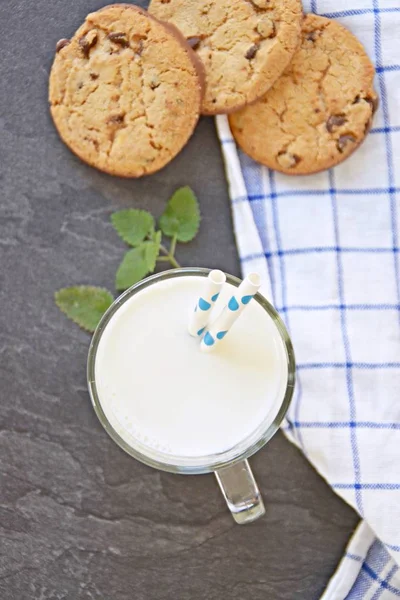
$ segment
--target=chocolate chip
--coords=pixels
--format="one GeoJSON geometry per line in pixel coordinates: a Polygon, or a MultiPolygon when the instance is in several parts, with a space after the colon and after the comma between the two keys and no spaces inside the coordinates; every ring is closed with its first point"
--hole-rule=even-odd
{"type": "Polygon", "coordinates": [[[96,44],[98,39],[97,32],[93,31],[90,31],[84,36],[79,39],[79,45],[85,58],[89,58],[90,50],[96,44]]]}
{"type": "Polygon", "coordinates": [[[136,50],[136,54],[140,56],[142,54],[144,47],[143,40],[139,40],[138,45],[136,50]]]}
{"type": "Polygon", "coordinates": [[[86,59],[87,58],[89,57],[90,48],[89,44],[85,38],[81,38],[79,41],[79,45],[86,59]]]}
{"type": "Polygon", "coordinates": [[[116,114],[118,115],[113,115],[108,118],[107,121],[108,124],[120,124],[124,122],[125,115],[123,114],[116,114]]]}
{"type": "Polygon", "coordinates": [[[57,42],[56,47],[56,53],[57,53],[65,47],[70,44],[70,40],[68,39],[61,39],[57,42]]]}
{"type": "Polygon", "coordinates": [[[273,6],[273,4],[271,0],[250,0],[255,7],[259,9],[265,9],[272,8],[273,6]]]}
{"type": "Polygon", "coordinates": [[[379,105],[379,99],[376,97],[373,98],[369,96],[368,96],[364,99],[371,107],[371,114],[368,120],[365,125],[365,133],[367,133],[371,129],[373,120],[373,116],[375,113],[379,105]]]}
{"type": "Polygon", "coordinates": [[[337,147],[339,151],[339,152],[343,153],[344,150],[348,143],[352,143],[356,142],[356,138],[352,135],[343,135],[342,137],[341,135],[337,141],[337,147]]]}
{"type": "Polygon", "coordinates": [[[131,46],[136,55],[140,56],[142,54],[144,47],[144,42],[147,38],[147,36],[138,34],[132,37],[132,42],[131,46]]]}
{"type": "Polygon", "coordinates": [[[373,114],[375,113],[379,105],[379,100],[377,97],[373,98],[369,96],[362,98],[358,94],[353,102],[353,104],[358,104],[362,102],[366,102],[371,105],[373,114]]]}
{"type": "Polygon", "coordinates": [[[306,40],[310,41],[315,42],[318,36],[316,31],[312,31],[306,34],[306,40]]]}
{"type": "Polygon", "coordinates": [[[353,102],[353,104],[367,103],[371,106],[371,115],[365,125],[365,133],[368,133],[372,125],[372,118],[376,111],[379,105],[379,101],[378,97],[374,97],[368,96],[364,98],[363,96],[363,98],[359,95],[358,94],[353,102]]]}
{"type": "Polygon", "coordinates": [[[201,41],[201,38],[194,36],[187,38],[187,39],[188,44],[190,45],[192,49],[197,49],[201,41]]]}
{"type": "Polygon", "coordinates": [[[298,155],[284,151],[277,154],[277,162],[284,168],[289,168],[289,169],[294,167],[299,163],[301,159],[298,155]]]}
{"type": "Polygon", "coordinates": [[[347,122],[347,118],[342,115],[331,115],[328,119],[326,123],[326,128],[330,134],[331,133],[332,133],[336,127],[340,127],[347,122]]]}
{"type": "Polygon", "coordinates": [[[126,34],[122,32],[114,32],[116,33],[111,33],[107,36],[109,40],[124,47],[124,48],[129,46],[129,43],[126,34]]]}
{"type": "Polygon", "coordinates": [[[245,58],[249,60],[253,59],[257,53],[259,49],[259,44],[254,44],[248,49],[245,55],[245,58]]]}
{"type": "Polygon", "coordinates": [[[91,71],[90,76],[91,80],[97,80],[99,78],[99,74],[92,72],[91,71]]]}
{"type": "Polygon", "coordinates": [[[365,98],[366,102],[367,102],[371,105],[372,109],[372,114],[374,114],[377,110],[379,105],[379,101],[378,97],[372,98],[368,96],[368,97],[365,98]]]}
{"type": "Polygon", "coordinates": [[[152,90],[153,90],[159,87],[161,83],[159,79],[155,74],[151,79],[149,85],[152,90]]]}

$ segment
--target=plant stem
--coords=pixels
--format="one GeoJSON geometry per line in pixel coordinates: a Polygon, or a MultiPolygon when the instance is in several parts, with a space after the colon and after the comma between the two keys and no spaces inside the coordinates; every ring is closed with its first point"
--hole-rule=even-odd
{"type": "Polygon", "coordinates": [[[175,234],[172,239],[170,247],[170,251],[169,252],[170,256],[174,257],[175,255],[177,240],[177,234],[175,234]]]}
{"type": "Polygon", "coordinates": [[[162,244],[160,244],[160,251],[164,253],[166,256],[170,256],[168,255],[170,254],[168,249],[162,244]]]}
{"type": "MultiPolygon", "coordinates": [[[[175,268],[181,268],[181,265],[177,262],[175,258],[167,248],[162,244],[160,244],[160,251],[164,253],[166,256],[159,257],[158,260],[163,262],[167,262],[167,261],[175,268]]],[[[171,249],[173,244],[174,240],[172,240],[171,245],[171,249]]],[[[176,240],[175,242],[175,247],[176,245],[176,240]]]]}
{"type": "Polygon", "coordinates": [[[171,257],[168,258],[170,258],[170,262],[173,267],[176,268],[181,268],[181,266],[172,255],[171,257]]]}

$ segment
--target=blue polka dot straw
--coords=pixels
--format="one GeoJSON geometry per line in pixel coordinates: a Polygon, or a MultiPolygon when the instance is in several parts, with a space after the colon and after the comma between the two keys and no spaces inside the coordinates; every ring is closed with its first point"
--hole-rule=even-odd
{"type": "Polygon", "coordinates": [[[210,320],[212,309],[219,296],[221,290],[226,280],[226,276],[221,270],[212,270],[205,281],[204,289],[201,296],[197,300],[195,308],[191,316],[189,324],[189,333],[195,337],[201,337],[204,332],[206,327],[210,320]]]}
{"type": "Polygon", "coordinates": [[[233,325],[248,305],[260,287],[261,283],[261,277],[256,273],[251,273],[245,278],[232,296],[220,315],[216,319],[209,327],[201,343],[201,350],[205,352],[213,350],[226,336],[233,325]]]}

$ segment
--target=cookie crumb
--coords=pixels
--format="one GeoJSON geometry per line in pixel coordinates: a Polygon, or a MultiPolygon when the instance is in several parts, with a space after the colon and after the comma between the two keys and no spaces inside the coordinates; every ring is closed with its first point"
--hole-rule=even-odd
{"type": "Polygon", "coordinates": [[[271,38],[276,36],[276,28],[275,24],[270,18],[266,17],[266,18],[261,20],[258,24],[256,28],[256,30],[262,38],[271,38]]]}

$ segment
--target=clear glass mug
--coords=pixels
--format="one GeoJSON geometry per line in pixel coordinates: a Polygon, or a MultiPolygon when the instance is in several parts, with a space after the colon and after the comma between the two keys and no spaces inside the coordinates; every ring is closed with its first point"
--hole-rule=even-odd
{"type": "MultiPolygon", "coordinates": [[[[89,392],[94,409],[102,425],[113,440],[127,453],[148,466],[173,473],[193,475],[214,472],[223,495],[235,521],[240,524],[250,523],[265,514],[264,504],[247,459],[265,445],[277,431],[290,405],[295,385],[295,359],[292,344],[284,324],[273,307],[261,294],[257,294],[254,298],[268,314],[274,323],[283,343],[286,353],[288,377],[285,392],[281,400],[279,409],[272,423],[268,421],[262,424],[249,436],[234,447],[222,453],[214,455],[188,458],[168,455],[148,447],[138,440],[131,446],[121,437],[103,410],[96,388],[95,369],[96,354],[101,337],[109,321],[124,303],[134,295],[149,286],[169,278],[192,276],[208,277],[210,270],[202,268],[182,268],[168,271],[148,277],[132,287],[118,297],[102,318],[93,336],[89,350],[87,370],[87,379],[89,392]]],[[[237,287],[242,282],[235,277],[227,275],[227,282],[237,287]]]]}

